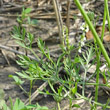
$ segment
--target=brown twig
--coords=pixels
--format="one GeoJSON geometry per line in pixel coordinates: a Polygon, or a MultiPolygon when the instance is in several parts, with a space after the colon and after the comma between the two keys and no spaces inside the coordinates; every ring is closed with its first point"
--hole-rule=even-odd
{"type": "MultiPolygon", "coordinates": [[[[13,52],[17,54],[24,55],[25,55],[25,53],[17,51],[13,49],[6,46],[0,45],[1,50],[2,49],[6,49],[5,50],[13,52]]],[[[27,55],[28,57],[34,60],[38,61],[38,59],[30,55],[27,55]]]]}
{"type": "Polygon", "coordinates": [[[2,53],[9,66],[11,65],[4,51],[2,49],[1,51],[2,53]]]}
{"type": "Polygon", "coordinates": [[[67,2],[67,14],[66,25],[68,29],[68,35],[70,31],[70,29],[69,31],[70,23],[70,9],[71,1],[69,0],[67,2]]]}
{"type": "Polygon", "coordinates": [[[52,0],[53,2],[55,13],[58,27],[59,35],[61,44],[63,44],[63,40],[62,31],[63,24],[61,14],[60,12],[58,0],[52,0]]]}

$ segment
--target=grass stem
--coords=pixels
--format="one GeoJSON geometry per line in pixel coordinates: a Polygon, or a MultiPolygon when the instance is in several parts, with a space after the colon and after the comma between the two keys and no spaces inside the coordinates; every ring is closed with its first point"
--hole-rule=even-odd
{"type": "Polygon", "coordinates": [[[58,110],[61,110],[59,102],[57,102],[58,110]]]}

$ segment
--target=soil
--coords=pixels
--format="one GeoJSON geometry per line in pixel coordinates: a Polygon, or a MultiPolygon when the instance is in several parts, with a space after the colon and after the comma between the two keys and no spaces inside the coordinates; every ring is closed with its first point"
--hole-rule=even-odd
{"type": "MultiPolygon", "coordinates": [[[[13,83],[13,79],[8,77],[10,75],[16,75],[16,72],[21,71],[22,71],[22,69],[18,64],[17,66],[16,60],[18,59],[16,54],[12,52],[4,50],[5,49],[1,48],[0,55],[0,88],[4,90],[5,94],[5,100],[8,105],[9,105],[9,96],[12,97],[13,102],[15,102],[16,98],[20,98],[24,103],[28,98],[24,93],[18,86],[13,83]]],[[[37,26],[33,28],[31,28],[31,32],[35,35],[35,42],[33,42],[33,49],[36,50],[37,48],[36,41],[39,36],[46,42],[46,44],[50,49],[52,51],[55,49],[57,49],[59,43],[60,43],[58,35],[58,30],[57,24],[55,19],[44,20],[40,19],[39,18],[37,26]]],[[[0,19],[1,26],[0,27],[0,44],[3,45],[10,47],[13,49],[17,49],[19,47],[10,35],[10,31],[11,32],[14,25],[17,25],[16,21],[16,17],[10,18],[2,16],[0,19]]],[[[50,96],[38,95],[34,100],[32,103],[38,103],[43,106],[46,106],[51,109],[56,107],[56,103],[53,98],[54,97],[50,96]]],[[[90,110],[90,106],[89,102],[82,100],[74,100],[73,102],[75,105],[77,102],[80,106],[80,108],[74,108],[71,110],[90,110]]],[[[99,98],[99,102],[103,103],[107,103],[106,102],[109,96],[109,94],[108,94],[101,89],[100,95],[99,98]]],[[[72,28],[70,28],[70,32],[73,34],[71,36],[70,34],[70,38],[76,37],[75,39],[71,39],[72,43],[77,43],[79,38],[78,37],[74,35],[74,31],[76,35],[78,31],[72,28]]],[[[69,101],[66,99],[64,99],[61,103],[61,108],[66,108],[63,110],[69,110],[68,104],[69,106],[69,101]]],[[[80,26],[80,25],[83,21],[84,20],[80,19],[80,23],[78,22],[77,24],[74,19],[70,19],[71,22],[70,27],[74,27],[75,22],[77,26],[75,27],[80,26]]],[[[36,82],[32,91],[33,92],[44,83],[41,81],[36,81],[36,82]]],[[[29,91],[29,83],[30,82],[26,81],[25,82],[23,85],[24,88],[28,91],[29,91]]],[[[93,87],[88,87],[86,91],[89,92],[86,94],[88,94],[95,88],[93,87]]],[[[103,7],[99,7],[102,8],[97,11],[102,12],[103,12],[103,7]]],[[[4,2],[3,6],[7,6],[6,1],[4,0],[4,2]]],[[[98,106],[97,110],[101,110],[103,108],[99,107],[98,106]]],[[[19,50],[20,51],[24,51],[21,47],[19,50]]],[[[94,96],[94,91],[90,94],[94,96]]],[[[2,13],[4,12],[0,11],[0,15],[2,13]]],[[[55,54],[54,52],[54,55],[57,55],[57,53],[55,54]]],[[[22,10],[18,10],[18,12],[20,11],[22,10]]],[[[79,91],[80,93],[80,89],[79,87],[79,91]]],[[[10,13],[12,14],[12,12],[11,11],[10,13]]],[[[13,12],[14,13],[16,13],[17,12],[13,12]]],[[[66,20],[64,19],[63,19],[64,21],[66,20]]],[[[9,3],[8,1],[7,3],[9,3]]],[[[16,4],[16,1],[15,2],[16,4]]],[[[17,8],[16,9],[17,11],[17,8]]],[[[7,15],[7,12],[6,13],[7,15]]]]}

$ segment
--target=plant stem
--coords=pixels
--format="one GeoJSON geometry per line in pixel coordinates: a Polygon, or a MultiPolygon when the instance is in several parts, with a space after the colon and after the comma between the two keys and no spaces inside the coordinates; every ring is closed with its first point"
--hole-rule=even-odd
{"type": "Polygon", "coordinates": [[[110,67],[110,60],[108,55],[99,37],[98,34],[97,34],[95,29],[93,25],[89,19],[87,15],[81,5],[79,1],[80,0],[74,0],[74,1],[82,14],[85,20],[93,34],[95,39],[96,39],[97,44],[98,44],[103,54],[103,55],[107,62],[109,67],[110,67]]]}
{"type": "Polygon", "coordinates": [[[69,110],[72,110],[72,99],[70,97],[69,102],[69,110]]]}
{"type": "Polygon", "coordinates": [[[57,102],[58,110],[61,110],[59,102],[57,102]]]}
{"type": "MultiPolygon", "coordinates": [[[[96,49],[96,57],[97,61],[96,72],[97,73],[96,76],[96,83],[99,84],[99,73],[100,69],[99,71],[100,63],[100,55],[99,57],[100,53],[98,53],[98,49],[96,49]]],[[[99,85],[96,85],[95,92],[95,100],[97,103],[98,99],[98,91],[99,85]]],[[[95,104],[95,110],[97,108],[97,104],[95,104]]],[[[99,49],[99,51],[100,51],[100,50],[99,49]]]]}
{"type": "Polygon", "coordinates": [[[27,95],[29,95],[27,91],[20,85],[19,86],[22,91],[25,91],[23,92],[27,95]]]}
{"type": "Polygon", "coordinates": [[[83,86],[82,91],[82,95],[84,96],[85,87],[85,83],[87,70],[86,68],[84,74],[83,86]]]}
{"type": "Polygon", "coordinates": [[[29,49],[38,60],[39,62],[40,59],[37,55],[33,50],[29,48],[29,49]]]}
{"type": "Polygon", "coordinates": [[[104,7],[104,12],[103,23],[101,36],[101,41],[103,41],[104,34],[105,30],[105,23],[107,14],[105,5],[104,7]]]}
{"type": "MultiPolygon", "coordinates": [[[[96,72],[97,72],[96,81],[97,84],[99,83],[99,73],[100,69],[99,71],[100,64],[100,60],[101,50],[100,48],[98,53],[98,49],[96,47],[96,54],[97,64],[96,69],[97,67],[96,72]]],[[[105,28],[106,14],[106,7],[104,7],[104,12],[103,23],[101,37],[101,41],[103,41],[104,34],[105,28]]],[[[97,103],[98,99],[98,91],[99,85],[97,85],[96,84],[95,95],[95,100],[97,103]]],[[[95,108],[97,108],[97,104],[95,104],[95,108]]],[[[105,3],[105,5],[106,5],[106,4],[105,3]]],[[[96,43],[96,45],[97,45],[97,44],[96,43]]]]}
{"type": "Polygon", "coordinates": [[[106,109],[110,102],[110,99],[108,98],[107,102],[103,108],[103,110],[107,110],[106,109]]]}
{"type": "Polygon", "coordinates": [[[110,31],[110,24],[109,11],[108,4],[108,0],[104,0],[104,2],[106,10],[108,23],[109,33],[110,31]]]}
{"type": "Polygon", "coordinates": [[[32,84],[33,80],[30,80],[30,86],[29,97],[29,104],[31,104],[31,96],[32,84]]]}

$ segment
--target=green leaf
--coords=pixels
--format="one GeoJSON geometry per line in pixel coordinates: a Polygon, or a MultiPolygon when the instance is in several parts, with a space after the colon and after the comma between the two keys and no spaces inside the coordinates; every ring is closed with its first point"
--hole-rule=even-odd
{"type": "Polygon", "coordinates": [[[56,94],[57,94],[57,93],[54,88],[50,81],[48,81],[48,83],[52,91],[56,94]]]}
{"type": "Polygon", "coordinates": [[[19,36],[21,35],[15,34],[11,36],[14,38],[14,39],[22,41],[22,38],[19,36]]]}
{"type": "Polygon", "coordinates": [[[19,103],[17,98],[14,104],[13,109],[14,110],[20,110],[18,109],[19,103]]]}
{"type": "Polygon", "coordinates": [[[94,13],[95,12],[89,11],[87,14],[90,20],[93,21],[95,16],[94,13]]]}
{"type": "Polygon", "coordinates": [[[25,106],[23,102],[19,99],[17,98],[14,105],[13,110],[21,110],[25,108],[25,106]]]}
{"type": "Polygon", "coordinates": [[[26,29],[24,27],[22,30],[22,39],[24,42],[26,34],[26,29]]]}
{"type": "Polygon", "coordinates": [[[17,74],[22,78],[28,79],[29,80],[33,80],[35,78],[28,76],[30,75],[27,75],[23,70],[21,74],[21,72],[16,72],[16,74],[17,74]]]}
{"type": "Polygon", "coordinates": [[[77,83],[76,81],[75,86],[74,88],[71,88],[71,90],[74,96],[76,94],[77,90],[77,83]]]}
{"type": "MultiPolygon", "coordinates": [[[[3,110],[10,110],[8,106],[5,104],[3,106],[3,110]]],[[[11,110],[12,110],[12,109],[11,108],[11,110]]]]}
{"type": "Polygon", "coordinates": [[[38,20],[36,19],[32,19],[31,22],[32,25],[34,25],[38,24],[38,20]]]}
{"type": "Polygon", "coordinates": [[[75,57],[74,62],[75,63],[79,63],[80,61],[79,57],[75,57]]]}
{"type": "Polygon", "coordinates": [[[41,38],[38,38],[38,39],[37,43],[39,48],[40,48],[41,51],[44,51],[44,48],[45,44],[41,38]]]}
{"type": "Polygon", "coordinates": [[[18,17],[17,20],[18,23],[22,23],[21,19],[18,17]]]}
{"type": "Polygon", "coordinates": [[[17,44],[24,48],[27,48],[24,43],[20,41],[16,41],[17,44]]]}
{"type": "Polygon", "coordinates": [[[19,77],[11,75],[8,76],[12,78],[13,78],[18,86],[19,85],[20,85],[24,83],[24,81],[22,81],[19,77]]]}
{"type": "Polygon", "coordinates": [[[30,8],[28,8],[24,10],[24,12],[25,14],[29,14],[30,13],[32,9],[30,8]]]}
{"type": "Polygon", "coordinates": [[[73,104],[72,107],[73,109],[73,107],[80,108],[80,105],[76,104],[73,104]]]}
{"type": "Polygon", "coordinates": [[[31,24],[31,19],[28,15],[27,22],[29,24],[31,24]]]}
{"type": "Polygon", "coordinates": [[[60,86],[58,89],[58,93],[60,97],[62,94],[63,86],[60,86]]]}
{"type": "Polygon", "coordinates": [[[46,90],[46,94],[49,95],[50,94],[48,90],[46,90]]]}
{"type": "Polygon", "coordinates": [[[13,110],[13,102],[11,97],[9,96],[10,105],[10,109],[13,110]]]}
{"type": "Polygon", "coordinates": [[[65,53],[64,53],[60,55],[57,61],[57,64],[56,64],[59,68],[61,65],[62,63],[63,65],[63,61],[61,61],[65,55],[65,53]]]}
{"type": "Polygon", "coordinates": [[[33,34],[29,33],[27,35],[30,45],[31,45],[34,39],[34,38],[33,34]]]}
{"type": "Polygon", "coordinates": [[[35,110],[47,110],[49,109],[45,106],[43,106],[43,107],[38,104],[37,105],[37,109],[35,110]]]}
{"type": "Polygon", "coordinates": [[[30,104],[32,105],[27,105],[26,107],[27,109],[36,108],[37,106],[38,105],[34,105],[30,104]]]}
{"type": "Polygon", "coordinates": [[[24,55],[18,55],[18,56],[22,61],[30,63],[28,62],[31,62],[30,58],[28,56],[24,55]]]}

